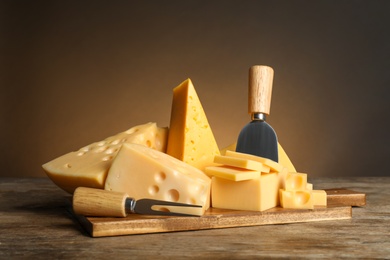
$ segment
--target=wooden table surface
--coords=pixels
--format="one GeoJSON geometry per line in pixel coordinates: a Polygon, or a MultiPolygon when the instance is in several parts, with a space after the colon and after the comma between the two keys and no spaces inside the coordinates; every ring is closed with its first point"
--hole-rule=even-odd
{"type": "Polygon", "coordinates": [[[151,259],[199,258],[214,259],[283,258],[349,258],[390,259],[390,178],[382,177],[370,177],[368,178],[324,178],[310,179],[315,189],[346,188],[367,194],[367,205],[363,207],[353,207],[353,219],[287,224],[181,232],[94,238],[88,235],[69,211],[71,197],[46,178],[33,179],[0,178],[0,259],[18,258],[29,259],[75,259],[107,259],[111,257],[117,259],[128,258],[151,259]]]}

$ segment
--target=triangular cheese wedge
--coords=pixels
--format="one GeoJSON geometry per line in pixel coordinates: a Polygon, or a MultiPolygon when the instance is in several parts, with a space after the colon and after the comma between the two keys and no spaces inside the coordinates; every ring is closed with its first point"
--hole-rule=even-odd
{"type": "Polygon", "coordinates": [[[193,166],[203,171],[206,166],[213,165],[214,156],[220,154],[218,146],[198,96],[190,79],[187,79],[178,86],[173,89],[173,98],[167,148],[167,154],[168,154],[193,166]]]}

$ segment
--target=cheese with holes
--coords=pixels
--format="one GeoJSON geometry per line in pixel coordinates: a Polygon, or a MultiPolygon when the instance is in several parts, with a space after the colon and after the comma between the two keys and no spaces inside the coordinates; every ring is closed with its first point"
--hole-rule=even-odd
{"type": "Polygon", "coordinates": [[[275,207],[279,204],[279,197],[280,179],[277,173],[266,173],[260,175],[258,178],[250,180],[240,181],[239,182],[216,177],[212,177],[212,196],[211,194],[213,208],[217,208],[238,210],[259,211],[263,211],[275,207]]]}
{"type": "Polygon", "coordinates": [[[308,186],[307,183],[307,174],[303,173],[299,173],[295,172],[293,173],[289,172],[286,176],[285,181],[284,188],[286,191],[299,190],[306,190],[308,186]]]}
{"type": "Polygon", "coordinates": [[[225,156],[230,156],[232,157],[246,159],[260,162],[265,165],[270,167],[271,172],[280,172],[284,169],[283,165],[279,164],[279,163],[267,158],[262,157],[254,155],[238,152],[227,150],[225,154],[227,155],[225,156]]]}
{"type": "MultiPolygon", "coordinates": [[[[202,171],[169,155],[141,145],[135,144],[123,144],[118,154],[113,162],[108,174],[105,185],[106,190],[125,192],[131,197],[138,199],[145,198],[184,203],[190,204],[201,205],[200,209],[186,208],[182,210],[193,210],[190,212],[194,214],[194,210],[198,210],[198,215],[202,214],[210,207],[210,197],[211,179],[205,175],[202,171]]],[[[181,211],[179,213],[189,213],[181,211]]]]}
{"type": "Polygon", "coordinates": [[[178,86],[173,89],[173,97],[170,122],[170,127],[167,148],[167,154],[168,154],[193,166],[204,171],[205,166],[213,165],[214,156],[220,154],[218,146],[215,139],[211,128],[198,96],[190,79],[187,79],[178,86]]]}
{"type": "Polygon", "coordinates": [[[101,141],[93,143],[82,148],[77,151],[71,152],[57,158],[47,163],[42,166],[44,170],[51,180],[58,186],[69,193],[73,193],[76,188],[80,186],[95,188],[104,188],[104,186],[108,171],[114,159],[123,143],[137,143],[161,151],[165,151],[167,142],[168,133],[168,129],[157,127],[156,123],[148,123],[142,125],[134,126],[128,130],[107,138],[101,141]]]}
{"type": "Polygon", "coordinates": [[[313,209],[314,207],[313,193],[309,190],[289,190],[289,191],[281,189],[280,192],[280,203],[281,207],[285,208],[300,209],[313,209]]]}
{"type": "MultiPolygon", "coordinates": [[[[292,162],[287,154],[281,145],[278,142],[278,159],[280,160],[277,162],[287,168],[289,172],[296,172],[296,170],[292,162]]],[[[232,144],[222,149],[220,152],[223,155],[225,155],[227,150],[235,151],[236,149],[236,143],[232,143],[232,144]]]]}
{"type": "Polygon", "coordinates": [[[235,181],[239,181],[255,179],[259,177],[261,173],[259,171],[253,170],[244,169],[235,167],[225,166],[209,166],[205,168],[205,173],[209,176],[213,176],[229,180],[235,181]]]}

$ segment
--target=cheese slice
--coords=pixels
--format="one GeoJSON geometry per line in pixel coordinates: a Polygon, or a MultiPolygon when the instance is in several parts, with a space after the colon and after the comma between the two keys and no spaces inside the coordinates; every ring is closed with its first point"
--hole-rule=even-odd
{"type": "Polygon", "coordinates": [[[252,160],[260,162],[265,165],[270,167],[271,171],[276,172],[280,172],[282,171],[284,167],[280,164],[270,159],[262,157],[244,153],[227,150],[225,154],[228,156],[245,159],[252,160]]]}
{"type": "MultiPolygon", "coordinates": [[[[285,167],[287,167],[289,172],[296,172],[296,169],[289,157],[279,142],[278,145],[278,159],[280,160],[277,162],[285,167]]],[[[228,146],[222,149],[221,148],[220,154],[222,155],[226,155],[226,152],[227,150],[234,151],[236,150],[236,143],[233,143],[228,146]]]]}
{"type": "Polygon", "coordinates": [[[257,161],[240,158],[232,157],[231,156],[215,155],[214,160],[215,163],[224,165],[229,166],[236,167],[249,170],[253,170],[255,171],[269,173],[270,169],[268,166],[264,166],[261,162],[257,162],[257,161]]]}
{"type": "Polygon", "coordinates": [[[260,175],[256,179],[241,181],[237,182],[216,177],[212,177],[212,202],[213,208],[217,208],[238,210],[263,211],[275,207],[279,204],[279,178],[278,173],[269,173],[260,175]]]}
{"type": "Polygon", "coordinates": [[[47,163],[42,166],[49,178],[58,186],[69,193],[73,193],[76,188],[80,186],[95,188],[104,188],[106,177],[113,160],[117,154],[123,143],[137,143],[161,151],[165,151],[167,142],[168,129],[157,127],[156,123],[151,122],[146,124],[135,126],[128,130],[107,138],[101,141],[93,143],[82,148],[77,151],[71,152],[61,156],[47,163]]]}
{"type": "MultiPolygon", "coordinates": [[[[106,190],[125,192],[131,197],[138,199],[145,198],[184,203],[190,204],[201,205],[203,208],[185,208],[179,211],[175,211],[181,213],[189,213],[185,210],[191,210],[192,215],[198,209],[198,215],[202,214],[210,207],[210,197],[211,179],[205,175],[202,171],[169,155],[141,145],[140,144],[124,144],[113,162],[108,174],[105,185],[106,190]]],[[[163,207],[172,211],[172,207],[163,207]]]]}
{"type": "Polygon", "coordinates": [[[240,168],[225,166],[209,166],[205,168],[205,173],[209,176],[213,176],[234,181],[239,181],[255,179],[259,177],[261,173],[259,171],[253,170],[249,170],[240,168]]]}
{"type": "Polygon", "coordinates": [[[187,79],[178,86],[173,89],[173,97],[171,113],[169,136],[168,137],[167,154],[168,154],[193,166],[203,171],[206,166],[213,165],[214,156],[220,154],[218,146],[207,118],[195,89],[190,79],[187,79]]]}

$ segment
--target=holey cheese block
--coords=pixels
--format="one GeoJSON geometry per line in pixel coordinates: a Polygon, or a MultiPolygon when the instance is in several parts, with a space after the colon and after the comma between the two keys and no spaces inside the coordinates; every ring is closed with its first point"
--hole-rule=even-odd
{"type": "Polygon", "coordinates": [[[213,164],[214,156],[220,154],[218,146],[207,118],[198,96],[190,79],[188,79],[173,89],[173,97],[170,122],[167,150],[167,154],[168,154],[191,165],[196,167],[203,171],[205,167],[213,164]]]}
{"type": "Polygon", "coordinates": [[[73,193],[76,188],[80,186],[95,188],[104,188],[105,180],[109,169],[122,144],[127,143],[137,143],[154,149],[160,151],[165,151],[167,141],[168,129],[157,127],[156,123],[152,122],[132,127],[128,130],[107,138],[99,142],[93,143],[82,148],[77,151],[71,152],[57,158],[47,163],[42,166],[44,170],[52,181],[58,186],[69,193],[73,193]]]}
{"type": "MultiPolygon", "coordinates": [[[[211,179],[205,175],[202,171],[175,158],[169,155],[138,144],[123,144],[109,171],[105,185],[105,190],[124,192],[136,200],[145,198],[184,203],[190,204],[201,205],[203,208],[183,208],[174,212],[185,213],[189,213],[201,215],[210,207],[210,197],[211,179]],[[186,210],[199,210],[202,212],[189,212],[186,210]]],[[[165,207],[169,210],[174,211],[169,208],[165,207]]]]}

